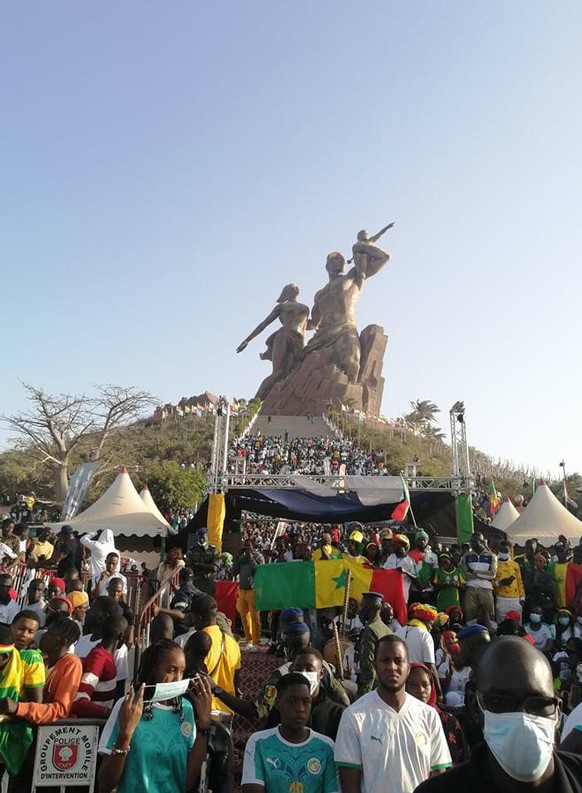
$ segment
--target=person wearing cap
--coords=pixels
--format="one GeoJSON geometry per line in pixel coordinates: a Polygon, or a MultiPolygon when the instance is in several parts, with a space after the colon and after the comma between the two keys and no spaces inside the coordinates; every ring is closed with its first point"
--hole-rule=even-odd
{"type": "Polygon", "coordinates": [[[497,556],[488,549],[483,534],[475,531],[471,537],[471,549],[463,556],[462,567],[466,580],[465,603],[465,617],[467,622],[477,618],[481,609],[485,609],[490,620],[494,619],[495,609],[493,594],[493,582],[496,577],[498,563],[497,556]]]}
{"type": "Polygon", "coordinates": [[[203,592],[213,597],[215,593],[214,577],[218,568],[219,553],[216,547],[208,543],[208,531],[206,527],[201,527],[196,533],[196,542],[187,552],[188,565],[194,571],[193,585],[203,592]]]}
{"type": "Polygon", "coordinates": [[[78,540],[74,536],[72,526],[64,525],[57,537],[55,543],[52,557],[46,565],[48,567],[56,567],[57,576],[64,578],[69,570],[73,569],[80,570],[81,566],[81,547],[78,540]]]}
{"type": "Polygon", "coordinates": [[[512,557],[512,546],[509,541],[505,540],[499,543],[497,572],[493,583],[495,595],[496,613],[496,619],[499,624],[504,618],[508,611],[518,611],[521,617],[523,604],[525,600],[525,592],[519,565],[512,557]]]}
{"type": "Polygon", "coordinates": [[[347,559],[353,562],[354,561],[360,564],[367,564],[368,560],[362,555],[364,536],[362,532],[358,529],[353,529],[348,537],[347,548],[347,553],[342,556],[347,559]]]}
{"type": "Polygon", "coordinates": [[[362,594],[359,616],[364,627],[360,634],[359,645],[359,672],[357,681],[358,685],[357,693],[359,697],[373,690],[376,680],[375,655],[379,640],[384,636],[390,635],[392,631],[385,625],[380,616],[383,599],[383,594],[375,592],[368,592],[362,594]]]}
{"type": "Polygon", "coordinates": [[[379,532],[380,545],[382,560],[382,566],[384,565],[387,559],[391,552],[392,548],[392,543],[393,533],[392,529],[388,528],[384,528],[379,532]]]}
{"type": "Polygon", "coordinates": [[[324,533],[320,542],[312,554],[312,560],[315,561],[328,560],[336,558],[341,558],[341,553],[339,552],[333,547],[331,534],[327,533],[324,533]]]}
{"type": "Polygon", "coordinates": [[[417,583],[417,574],[416,567],[413,560],[408,555],[410,544],[408,538],[402,534],[395,534],[392,539],[392,551],[383,566],[387,570],[398,569],[402,572],[402,579],[405,602],[408,602],[411,586],[413,582],[417,583]]]}
{"type": "Polygon", "coordinates": [[[72,606],[71,618],[77,623],[82,635],[84,621],[89,605],[89,599],[87,593],[84,591],[74,590],[67,594],[67,598],[72,606]]]}

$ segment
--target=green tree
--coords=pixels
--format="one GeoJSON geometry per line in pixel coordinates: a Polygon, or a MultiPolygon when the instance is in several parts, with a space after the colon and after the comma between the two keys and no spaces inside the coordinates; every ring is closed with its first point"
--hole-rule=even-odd
{"type": "Polygon", "coordinates": [[[151,465],[138,473],[141,486],[147,484],[156,503],[162,512],[186,510],[192,508],[202,499],[205,488],[205,478],[203,472],[187,466],[182,469],[181,464],[174,461],[167,461],[151,465]]]}

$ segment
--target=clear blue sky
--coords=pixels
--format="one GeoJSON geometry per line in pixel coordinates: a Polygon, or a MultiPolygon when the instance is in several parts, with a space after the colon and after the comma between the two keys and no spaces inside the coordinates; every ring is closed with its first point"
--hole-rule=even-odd
{"type": "Polygon", "coordinates": [[[236,345],[270,310],[284,283],[296,281],[307,304],[325,281],[325,255],[332,249],[348,252],[360,227],[373,231],[393,219],[398,225],[386,243],[393,256],[389,267],[366,285],[358,313],[358,324],[382,323],[390,337],[385,362],[385,415],[401,415],[411,399],[431,399],[446,411],[457,398],[467,402],[469,441],[483,451],[558,472],[562,456],[569,470],[582,470],[582,426],[576,408],[582,382],[580,371],[582,114],[580,97],[582,6],[579,2],[429,0],[413,2],[321,0],[317,2],[126,2],[5,4],[1,17],[0,248],[3,278],[2,413],[25,406],[19,378],[53,391],[90,392],[94,383],[134,384],[150,390],[166,402],[207,389],[232,396],[251,396],[270,366],[258,359],[262,338],[236,356],[236,345]]]}

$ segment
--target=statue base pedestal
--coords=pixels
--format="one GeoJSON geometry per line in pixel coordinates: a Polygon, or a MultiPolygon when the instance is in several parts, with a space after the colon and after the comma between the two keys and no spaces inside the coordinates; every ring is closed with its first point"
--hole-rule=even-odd
{"type": "Polygon", "coordinates": [[[387,337],[380,326],[370,325],[363,329],[360,335],[362,353],[359,382],[349,384],[348,377],[333,364],[328,361],[324,352],[314,352],[309,354],[286,379],[275,384],[263,402],[260,413],[264,415],[281,415],[290,416],[311,413],[316,416],[326,415],[330,404],[341,409],[342,404],[347,406],[350,411],[357,410],[374,417],[379,416],[385,378],[381,376],[383,357],[387,342],[387,337]]]}

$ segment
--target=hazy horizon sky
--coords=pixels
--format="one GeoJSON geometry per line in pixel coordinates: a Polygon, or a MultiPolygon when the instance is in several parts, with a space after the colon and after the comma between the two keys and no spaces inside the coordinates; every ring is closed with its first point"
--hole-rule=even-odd
{"type": "MultiPolygon", "coordinates": [[[[141,2],[74,4],[11,3],[2,9],[0,39],[3,65],[1,147],[0,242],[4,291],[2,414],[26,407],[19,379],[55,392],[90,392],[94,383],[137,385],[167,402],[204,391],[251,397],[271,366],[257,357],[274,325],[238,356],[235,347],[272,309],[283,285],[294,280],[301,288],[300,300],[309,304],[326,280],[325,255],[336,248],[348,255],[360,227],[374,231],[393,219],[397,226],[383,239],[392,262],[363,288],[357,326],[380,323],[390,337],[384,363],[384,414],[395,418],[408,410],[410,400],[431,399],[441,408],[440,421],[448,434],[448,409],[459,398],[466,402],[469,443],[487,453],[559,475],[562,457],[569,473],[582,470],[582,427],[577,415],[568,414],[582,383],[576,360],[580,334],[581,142],[582,5],[574,2],[440,0],[411,3],[372,0],[364,6],[342,0],[289,4],[252,0],[243,3],[141,2]]],[[[6,448],[9,432],[0,428],[0,446],[6,448]]]]}

